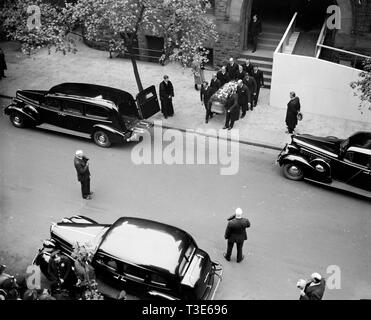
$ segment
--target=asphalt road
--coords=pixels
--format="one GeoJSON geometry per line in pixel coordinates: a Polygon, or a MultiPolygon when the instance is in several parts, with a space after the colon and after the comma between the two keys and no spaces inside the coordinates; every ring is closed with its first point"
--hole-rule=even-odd
{"type": "Polygon", "coordinates": [[[15,129],[5,116],[0,115],[0,262],[6,264],[10,273],[23,272],[34,256],[43,239],[48,237],[50,223],[75,214],[84,214],[100,222],[111,223],[121,216],[135,216],[153,219],[180,227],[193,235],[199,246],[224,265],[224,277],[215,299],[297,299],[299,292],[295,286],[298,278],[307,278],[315,271],[328,278],[327,267],[333,265],[339,266],[341,273],[341,289],[326,290],[324,299],[352,299],[371,298],[371,213],[369,201],[329,190],[303,182],[294,182],[284,179],[275,162],[277,152],[240,145],[238,175],[220,176],[220,165],[134,165],[131,159],[132,144],[118,146],[108,149],[99,148],[87,140],[36,129],[15,129]],[[231,215],[236,207],[243,208],[252,225],[248,232],[248,238],[244,248],[246,258],[241,264],[236,264],[234,251],[231,263],[226,262],[222,255],[226,247],[224,236],[227,217],[231,215]],[[82,200],[73,163],[74,151],[82,148],[91,159],[92,189],[95,193],[92,201],[82,200]]]}

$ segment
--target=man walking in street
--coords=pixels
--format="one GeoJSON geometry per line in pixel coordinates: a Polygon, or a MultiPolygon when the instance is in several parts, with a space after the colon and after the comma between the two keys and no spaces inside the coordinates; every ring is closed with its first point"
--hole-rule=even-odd
{"type": "Polygon", "coordinates": [[[247,240],[246,228],[250,228],[250,223],[248,219],[242,218],[243,212],[241,208],[237,208],[234,215],[228,218],[228,224],[225,233],[225,238],[228,241],[227,246],[227,252],[223,254],[223,255],[227,261],[230,261],[232,250],[235,242],[237,247],[237,263],[241,262],[244,258],[242,251],[244,241],[247,240]]]}
{"type": "Polygon", "coordinates": [[[247,111],[251,105],[251,96],[249,91],[247,87],[243,82],[242,80],[238,80],[237,84],[237,88],[238,102],[241,109],[242,110],[241,119],[245,117],[247,111]]]}
{"type": "Polygon", "coordinates": [[[6,78],[5,73],[4,75],[4,70],[7,70],[7,64],[6,66],[5,56],[3,51],[1,47],[0,49],[0,80],[2,80],[2,78],[6,78]]]}
{"type": "Polygon", "coordinates": [[[262,71],[261,70],[260,71],[258,66],[254,66],[254,68],[253,75],[252,75],[256,82],[256,93],[254,97],[254,106],[255,108],[258,102],[260,90],[261,87],[264,87],[264,76],[262,71]]]}
{"type": "Polygon", "coordinates": [[[201,102],[204,104],[206,110],[205,123],[208,123],[209,118],[211,118],[213,117],[211,111],[211,103],[210,99],[213,94],[213,91],[211,87],[210,88],[207,81],[204,81],[201,88],[200,95],[201,102]]]}
{"type": "Polygon", "coordinates": [[[84,154],[82,150],[77,150],[75,154],[74,163],[77,173],[77,178],[80,183],[81,183],[81,187],[82,197],[85,199],[90,200],[93,193],[93,192],[90,191],[90,174],[88,160],[89,160],[84,154]]]}
{"type": "Polygon", "coordinates": [[[174,111],[172,101],[173,96],[174,98],[174,89],[172,84],[167,75],[164,75],[163,79],[164,79],[160,84],[159,88],[159,92],[161,104],[161,110],[166,120],[170,115],[171,118],[174,114],[174,111]]]}
{"type": "Polygon", "coordinates": [[[305,280],[301,279],[297,282],[297,287],[301,290],[299,300],[321,300],[324,294],[326,283],[325,281],[319,273],[313,273],[311,276],[311,280],[307,282],[305,280]]]}
{"type": "Polygon", "coordinates": [[[296,96],[295,92],[290,92],[290,100],[287,105],[287,109],[286,118],[285,120],[288,130],[286,133],[292,134],[298,122],[298,118],[297,117],[301,107],[299,97],[296,96]]]}

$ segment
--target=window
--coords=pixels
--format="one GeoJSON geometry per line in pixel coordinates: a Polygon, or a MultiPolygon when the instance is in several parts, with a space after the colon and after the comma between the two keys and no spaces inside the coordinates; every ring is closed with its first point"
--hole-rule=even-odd
{"type": "Polygon", "coordinates": [[[151,277],[151,283],[157,286],[167,287],[166,286],[166,282],[165,278],[162,277],[157,274],[152,274],[151,277]]]}
{"type": "Polygon", "coordinates": [[[47,98],[46,100],[46,104],[49,109],[57,111],[60,111],[61,107],[61,101],[55,98],[47,98]]]}
{"type": "Polygon", "coordinates": [[[82,115],[83,113],[83,105],[80,103],[74,101],[64,100],[63,102],[63,106],[62,108],[64,112],[78,115],[82,115]]]}
{"type": "Polygon", "coordinates": [[[86,116],[98,119],[102,119],[103,120],[108,119],[109,115],[108,112],[105,108],[93,105],[86,105],[86,113],[85,111],[86,116]]]}
{"type": "Polygon", "coordinates": [[[127,279],[139,282],[144,282],[146,278],[147,275],[145,270],[142,269],[128,264],[123,264],[123,272],[125,276],[127,279]]]}
{"type": "Polygon", "coordinates": [[[371,168],[371,155],[368,154],[351,151],[350,151],[346,153],[345,159],[353,163],[366,167],[371,168]]]}

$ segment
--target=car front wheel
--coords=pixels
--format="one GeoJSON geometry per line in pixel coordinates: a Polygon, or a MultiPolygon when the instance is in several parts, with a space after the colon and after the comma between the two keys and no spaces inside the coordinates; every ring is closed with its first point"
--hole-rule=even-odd
{"type": "Polygon", "coordinates": [[[293,163],[289,163],[284,165],[283,170],[284,176],[289,179],[295,181],[302,180],[304,176],[304,173],[302,168],[299,164],[293,163]]]}
{"type": "Polygon", "coordinates": [[[107,148],[111,146],[111,142],[107,134],[103,131],[95,131],[93,135],[93,139],[96,144],[101,147],[105,147],[107,148]]]}
{"type": "Polygon", "coordinates": [[[18,128],[24,128],[25,126],[25,120],[23,116],[19,113],[12,113],[10,116],[10,120],[13,125],[14,126],[18,128]]]}

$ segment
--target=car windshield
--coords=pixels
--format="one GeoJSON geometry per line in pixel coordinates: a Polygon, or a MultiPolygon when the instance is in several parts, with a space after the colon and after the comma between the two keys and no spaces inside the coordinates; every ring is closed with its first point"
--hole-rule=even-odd
{"type": "Polygon", "coordinates": [[[179,273],[182,277],[184,275],[191,261],[193,256],[196,249],[196,247],[191,243],[185,252],[182,260],[181,261],[179,265],[179,273]]]}

